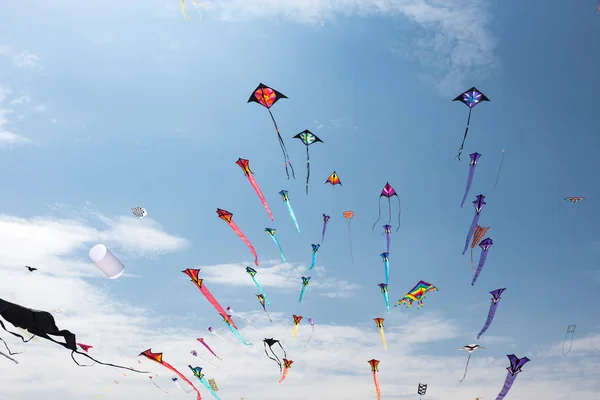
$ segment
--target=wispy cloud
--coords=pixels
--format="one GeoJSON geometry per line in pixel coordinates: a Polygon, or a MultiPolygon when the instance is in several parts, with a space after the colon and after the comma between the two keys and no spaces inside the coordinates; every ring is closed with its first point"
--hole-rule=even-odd
{"type": "Polygon", "coordinates": [[[14,49],[13,45],[0,45],[0,56],[10,57],[12,64],[18,68],[27,68],[29,69],[38,67],[40,64],[41,58],[37,55],[26,50],[19,51],[14,49]]]}
{"type": "Polygon", "coordinates": [[[46,111],[47,107],[46,106],[42,104],[43,105],[39,105],[35,107],[35,110],[39,112],[43,112],[46,111]]]}
{"type": "MultiPolygon", "coordinates": [[[[5,108],[5,103],[12,92],[8,88],[0,86],[0,147],[12,147],[16,145],[31,143],[30,139],[16,132],[14,128],[10,128],[11,122],[10,124],[9,116],[13,114],[12,110],[5,108]]],[[[20,104],[11,102],[8,104],[20,104]]],[[[17,98],[18,100],[22,98],[17,98]]]]}
{"type": "Polygon", "coordinates": [[[27,95],[22,95],[17,98],[13,99],[10,103],[12,105],[18,104],[20,105],[24,105],[29,103],[32,101],[30,97],[27,95]]]}

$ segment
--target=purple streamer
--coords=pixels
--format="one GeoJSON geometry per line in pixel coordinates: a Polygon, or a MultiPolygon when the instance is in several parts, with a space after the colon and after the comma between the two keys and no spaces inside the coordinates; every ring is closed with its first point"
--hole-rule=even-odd
{"type": "Polygon", "coordinates": [[[483,327],[477,336],[478,341],[481,336],[485,333],[491,324],[495,315],[496,310],[501,299],[501,294],[507,289],[503,288],[499,288],[489,293],[492,294],[492,301],[490,305],[490,309],[489,310],[487,319],[483,327]]]}
{"type": "Polygon", "coordinates": [[[517,374],[513,374],[509,371],[505,380],[503,387],[501,391],[498,395],[496,399],[496,400],[500,400],[504,399],[504,398],[512,386],[517,376],[517,374]]]}
{"type": "Polygon", "coordinates": [[[324,237],[326,232],[327,225],[330,218],[331,217],[323,213],[323,225],[322,234],[322,238],[321,245],[324,241],[324,237]]]}
{"type": "Polygon", "coordinates": [[[480,214],[476,213],[473,220],[467,236],[465,246],[462,253],[463,255],[465,254],[467,250],[473,234],[478,224],[478,222],[480,214]]]}
{"type": "Polygon", "coordinates": [[[466,200],[469,193],[472,182],[474,175],[476,165],[471,165],[469,171],[469,173],[466,187],[462,201],[460,207],[462,208],[466,200]]]}
{"type": "Polygon", "coordinates": [[[383,226],[384,230],[384,234],[386,235],[386,251],[389,255],[390,250],[391,238],[391,225],[390,225],[387,224],[383,226]]]}
{"type": "Polygon", "coordinates": [[[489,251],[486,250],[482,251],[477,269],[471,283],[472,287],[474,285],[484,265],[487,257],[488,252],[489,251]]]}

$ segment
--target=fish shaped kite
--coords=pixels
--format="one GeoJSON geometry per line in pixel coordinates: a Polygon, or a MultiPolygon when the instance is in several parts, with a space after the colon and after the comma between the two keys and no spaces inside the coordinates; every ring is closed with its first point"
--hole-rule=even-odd
{"type": "Polygon", "coordinates": [[[325,214],[323,214],[323,225],[322,234],[322,238],[321,245],[324,241],[324,239],[328,222],[330,218],[330,216],[325,214]]]}
{"type": "Polygon", "coordinates": [[[282,371],[282,364],[278,357],[275,353],[272,347],[276,344],[282,349],[283,353],[283,359],[287,358],[287,354],[280,341],[272,338],[266,338],[263,340],[265,352],[268,357],[277,363],[278,363],[280,370],[281,373],[282,371]],[[267,350],[270,350],[273,357],[270,356],[267,350]]]}
{"type": "Polygon", "coordinates": [[[292,177],[295,179],[294,170],[288,155],[286,147],[270,108],[280,99],[285,99],[289,98],[280,92],[260,83],[250,97],[247,103],[255,102],[261,105],[267,109],[274,125],[282,152],[284,157],[284,163],[287,177],[289,180],[289,171],[291,170],[292,177]]]}
{"type": "Polygon", "coordinates": [[[217,358],[222,361],[222,357],[221,359],[208,345],[203,338],[197,338],[197,342],[198,340],[211,354],[217,358]]]}
{"type": "Polygon", "coordinates": [[[563,355],[567,355],[571,350],[574,338],[575,328],[576,330],[576,325],[569,325],[563,341],[562,351],[563,355]],[[565,351],[565,347],[569,334],[570,336],[570,342],[569,347],[567,351],[565,351]]]}
{"type": "Polygon", "coordinates": [[[281,246],[277,238],[276,233],[276,229],[270,228],[265,228],[265,232],[269,234],[270,235],[272,239],[278,247],[282,260],[287,265],[287,261],[281,246]]]}
{"type": "Polygon", "coordinates": [[[302,287],[299,298],[299,303],[302,302],[306,288],[308,285],[311,279],[311,277],[303,277],[305,276],[301,277],[302,281],[302,287]]]}
{"type": "Polygon", "coordinates": [[[389,298],[388,289],[388,284],[384,283],[377,284],[380,288],[384,298],[386,305],[386,310],[389,314],[390,310],[389,298]]]}
{"type": "Polygon", "coordinates": [[[421,396],[424,396],[426,393],[428,384],[423,384],[419,383],[418,385],[418,389],[417,394],[421,396]]]}
{"type": "Polygon", "coordinates": [[[289,195],[287,190],[281,190],[279,193],[287,207],[289,214],[293,221],[296,227],[298,233],[300,234],[300,229],[295,215],[293,210],[289,199],[289,195]]]}
{"type": "Polygon", "coordinates": [[[304,318],[301,316],[293,315],[293,322],[294,326],[292,332],[292,339],[295,340],[298,329],[302,319],[304,318]]]}
{"type": "Polygon", "coordinates": [[[315,322],[313,318],[311,317],[308,318],[308,323],[310,324],[312,328],[311,335],[310,335],[308,340],[305,346],[304,347],[306,348],[310,342],[312,338],[312,334],[314,333],[315,326],[315,322]]]}
{"type": "Polygon", "coordinates": [[[388,206],[389,210],[388,217],[388,224],[392,223],[391,222],[391,216],[392,212],[391,203],[391,198],[395,196],[398,200],[398,226],[396,230],[397,231],[399,230],[400,226],[401,208],[401,204],[400,199],[397,193],[393,187],[387,181],[380,194],[379,199],[379,206],[378,217],[377,221],[373,225],[372,230],[374,230],[375,225],[378,223],[381,217],[381,198],[385,196],[388,200],[388,206]]]}
{"type": "Polygon", "coordinates": [[[269,314],[266,309],[265,303],[265,299],[263,295],[261,294],[257,295],[256,295],[258,300],[262,307],[270,322],[272,322],[272,321],[269,314]]]}
{"type": "Polygon", "coordinates": [[[333,186],[338,185],[343,186],[339,177],[336,172],[337,171],[335,171],[331,173],[331,174],[325,182],[325,184],[329,183],[333,186]]]}
{"type": "Polygon", "coordinates": [[[477,336],[478,340],[485,333],[491,324],[495,315],[498,304],[501,299],[501,295],[507,288],[501,288],[490,292],[492,296],[490,307],[487,319],[483,327],[477,336]]]}
{"type": "Polygon", "coordinates": [[[306,154],[307,160],[306,164],[307,166],[306,189],[306,194],[308,195],[309,184],[310,174],[310,168],[309,145],[319,142],[323,143],[323,141],[311,132],[309,130],[305,130],[292,138],[300,139],[306,148],[306,154]]]}
{"type": "Polygon", "coordinates": [[[472,287],[474,285],[478,277],[481,272],[487,258],[489,248],[493,245],[493,241],[489,238],[485,238],[480,242],[479,246],[481,247],[482,251],[480,258],[479,263],[471,283],[472,287]]]}
{"type": "Polygon", "coordinates": [[[469,242],[478,224],[479,219],[481,211],[487,203],[484,200],[486,196],[479,194],[473,202],[475,210],[475,214],[467,236],[464,248],[462,254],[465,254],[469,245],[469,242]]]}
{"type": "Polygon", "coordinates": [[[223,209],[217,208],[217,213],[219,218],[226,222],[231,228],[244,242],[250,250],[254,258],[254,264],[258,267],[258,257],[256,252],[252,244],[232,219],[233,214],[223,209]]]}
{"type": "Polygon", "coordinates": [[[351,220],[354,216],[354,212],[350,210],[343,212],[343,217],[347,220],[348,224],[348,234],[349,240],[350,252],[352,263],[355,266],[354,261],[352,247],[351,225],[351,220]]]}
{"type": "Polygon", "coordinates": [[[584,200],[586,198],[584,197],[565,197],[564,199],[569,202],[574,203],[574,204],[584,200]]]}
{"type": "Polygon", "coordinates": [[[506,395],[512,386],[518,374],[522,372],[522,368],[526,363],[530,361],[527,357],[519,358],[512,354],[507,356],[510,362],[510,366],[507,368],[508,372],[501,392],[497,396],[496,400],[502,400],[506,395]]]}
{"type": "Polygon", "coordinates": [[[131,210],[133,215],[136,217],[141,219],[147,216],[147,212],[144,208],[140,207],[132,207],[131,210]]]}
{"type": "Polygon", "coordinates": [[[436,287],[426,282],[421,280],[401,299],[398,302],[395,306],[405,304],[409,309],[416,300],[418,303],[418,309],[424,305],[423,302],[426,294],[433,291],[439,291],[436,287]]]}
{"type": "Polygon", "coordinates": [[[211,394],[215,399],[220,400],[220,398],[205,378],[205,376],[202,372],[202,368],[197,366],[195,367],[190,366],[192,365],[188,365],[188,366],[193,373],[194,375],[211,394]]]}
{"type": "Polygon", "coordinates": [[[203,282],[203,279],[199,278],[200,269],[187,269],[181,272],[190,277],[191,281],[195,284],[209,302],[221,316],[227,320],[233,327],[237,329],[237,327],[231,318],[206,287],[203,282]]]}
{"type": "Polygon", "coordinates": [[[272,222],[274,218],[264,196],[262,192],[254,178],[253,173],[249,166],[249,160],[240,158],[235,162],[242,170],[261,201],[272,222]]]}
{"type": "Polygon", "coordinates": [[[148,349],[139,354],[139,356],[143,356],[150,360],[156,362],[174,373],[182,380],[192,387],[197,394],[196,399],[198,400],[202,400],[202,396],[198,390],[182,373],[177,370],[171,365],[163,360],[163,353],[153,353],[151,349],[148,349]]]}
{"type": "Polygon", "coordinates": [[[469,193],[477,164],[479,158],[482,155],[476,152],[470,154],[470,158],[471,160],[469,166],[469,172],[466,186],[463,198],[461,202],[461,208],[462,208],[464,204],[469,193]]]}
{"type": "Polygon", "coordinates": [[[250,346],[253,344],[248,342],[242,337],[242,336],[238,330],[231,325],[228,321],[229,318],[230,320],[232,315],[228,315],[227,314],[228,319],[224,317],[224,321],[226,324],[228,328],[240,342],[246,346],[250,346]]]}
{"type": "Polygon", "coordinates": [[[381,394],[379,381],[378,376],[378,366],[380,362],[381,361],[374,359],[372,359],[367,362],[370,364],[373,376],[374,383],[378,400],[381,400],[381,394]]]}
{"type": "Polygon", "coordinates": [[[380,255],[382,258],[384,264],[385,280],[386,284],[390,283],[389,282],[389,253],[385,252],[380,254],[380,255]]]}
{"type": "Polygon", "coordinates": [[[311,244],[312,250],[312,256],[311,265],[309,269],[309,271],[313,269],[316,263],[317,256],[319,248],[320,248],[320,244],[311,244]]]}
{"type": "Polygon", "coordinates": [[[271,305],[267,295],[266,294],[262,286],[258,281],[256,278],[257,271],[254,269],[250,267],[246,267],[246,271],[251,277],[253,281],[263,296],[265,300],[267,305],[269,306],[271,305]]]}
{"type": "Polygon", "coordinates": [[[282,383],[285,379],[287,376],[288,372],[291,367],[292,363],[293,365],[293,360],[289,360],[285,358],[283,358],[283,370],[281,378],[278,382],[278,383],[282,383]]]}
{"type": "Polygon", "coordinates": [[[481,102],[490,101],[488,97],[474,87],[464,92],[452,100],[455,101],[459,101],[466,105],[469,109],[468,118],[464,135],[460,148],[456,157],[459,161],[464,148],[464,144],[466,140],[469,128],[472,110],[475,106],[481,102]]]}
{"type": "Polygon", "coordinates": [[[473,352],[479,349],[485,349],[484,347],[477,344],[470,344],[462,347],[457,350],[462,350],[467,352],[469,353],[463,376],[459,383],[461,383],[465,380],[467,373],[469,363],[471,356],[473,352]]]}
{"type": "Polygon", "coordinates": [[[383,225],[384,230],[384,234],[386,237],[386,251],[389,255],[390,251],[391,237],[391,225],[387,224],[385,225],[383,225]]]}
{"type": "Polygon", "coordinates": [[[474,274],[476,271],[476,267],[473,260],[473,249],[480,243],[490,227],[482,227],[478,225],[477,225],[472,238],[470,256],[470,260],[474,274]]]}
{"type": "Polygon", "coordinates": [[[387,352],[387,346],[383,328],[384,328],[383,324],[384,320],[384,318],[374,318],[374,320],[379,331],[382,342],[385,351],[386,350],[387,352]]]}

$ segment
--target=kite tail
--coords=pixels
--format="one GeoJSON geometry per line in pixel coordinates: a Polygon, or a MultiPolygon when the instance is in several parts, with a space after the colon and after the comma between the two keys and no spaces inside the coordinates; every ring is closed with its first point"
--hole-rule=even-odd
{"type": "Polygon", "coordinates": [[[350,252],[352,263],[352,265],[355,265],[353,256],[352,243],[351,228],[350,221],[348,221],[348,230],[349,240],[350,252]]]}
{"type": "Polygon", "coordinates": [[[5,341],[1,338],[0,339],[4,345],[10,356],[15,355],[22,354],[19,352],[20,353],[12,352],[5,341]]]}
{"type": "Polygon", "coordinates": [[[386,252],[388,253],[390,252],[391,238],[391,234],[389,233],[385,233],[386,237],[386,252]]]}
{"type": "Polygon", "coordinates": [[[310,174],[310,164],[309,151],[308,146],[306,146],[307,160],[307,169],[306,188],[306,194],[308,195],[309,182],[310,174]]]}
{"type": "Polygon", "coordinates": [[[7,355],[2,352],[0,352],[0,356],[1,355],[8,359],[12,361],[16,364],[19,364],[19,362],[8,355],[7,355]]]}
{"type": "Polygon", "coordinates": [[[258,257],[256,252],[252,244],[236,224],[232,221],[230,221],[229,224],[234,231],[244,242],[250,250],[254,257],[254,263],[257,267],[258,265],[258,257]]]}
{"type": "Polygon", "coordinates": [[[295,324],[293,328],[292,335],[292,339],[294,340],[296,339],[296,335],[299,328],[299,324],[295,324]]]}
{"type": "Polygon", "coordinates": [[[515,380],[517,375],[513,375],[509,372],[508,371],[503,387],[501,391],[498,395],[496,399],[497,400],[503,400],[506,395],[512,386],[515,380]]]}
{"type": "Polygon", "coordinates": [[[473,220],[471,225],[466,239],[465,246],[462,253],[464,255],[466,252],[468,248],[469,244],[469,242],[475,230],[478,223],[480,213],[476,213],[473,220]]]}
{"type": "Polygon", "coordinates": [[[295,214],[293,210],[289,201],[289,199],[286,203],[288,210],[289,214],[291,217],[299,234],[301,233],[300,230],[295,214]]]}
{"type": "Polygon", "coordinates": [[[315,252],[317,251],[313,252],[312,257],[311,265],[309,269],[309,271],[313,269],[316,263],[317,256],[317,252],[315,252]]]}
{"type": "Polygon", "coordinates": [[[476,272],[476,268],[475,264],[473,260],[473,248],[472,246],[470,253],[470,260],[474,274],[476,272]]]}
{"type": "Polygon", "coordinates": [[[238,330],[233,327],[229,324],[227,322],[227,325],[230,330],[238,339],[241,343],[247,346],[251,346],[252,344],[246,341],[241,335],[238,330]]]}
{"type": "Polygon", "coordinates": [[[373,224],[372,230],[374,231],[374,229],[375,225],[379,222],[381,215],[381,205],[380,203],[381,197],[380,195],[378,210],[378,217],[377,221],[373,224]]]}
{"type": "Polygon", "coordinates": [[[401,202],[399,196],[398,198],[399,207],[398,214],[398,226],[396,230],[397,233],[400,227],[401,210],[401,202]]]}
{"type": "Polygon", "coordinates": [[[84,365],[80,364],[76,361],[74,357],[74,353],[76,353],[84,356],[91,360],[95,363],[106,366],[113,367],[121,369],[130,370],[130,371],[144,374],[148,374],[151,372],[144,371],[140,371],[133,368],[122,366],[117,365],[109,363],[105,363],[97,360],[92,357],[88,354],[87,353],[83,353],[77,350],[72,350],[71,355],[72,360],[79,366],[85,367],[89,367],[94,365],[84,365]]]}
{"type": "Polygon", "coordinates": [[[267,316],[270,322],[272,322],[272,320],[268,312],[265,308],[263,308],[265,313],[267,316]]]}
{"type": "Polygon", "coordinates": [[[571,350],[574,338],[574,332],[568,332],[565,334],[565,338],[563,342],[562,351],[563,355],[565,355],[566,356],[571,350]],[[565,353],[565,346],[569,333],[573,333],[572,334],[568,350],[565,353]]]}
{"type": "Polygon", "coordinates": [[[247,176],[250,183],[259,197],[261,201],[271,220],[273,222],[274,218],[269,207],[263,194],[256,181],[252,175],[248,174],[247,176]]]}
{"type": "MultiPolygon", "coordinates": [[[[4,330],[12,335],[21,339],[23,343],[26,343],[32,340],[36,335],[32,333],[32,337],[28,339],[26,339],[21,335],[17,333],[10,331],[7,329],[6,328],[2,321],[0,319],[0,325],[2,328],[4,330]]],[[[11,353],[11,352],[8,348],[8,347],[5,342],[5,345],[10,355],[17,354],[21,354],[19,353],[11,353]]],[[[3,342],[5,341],[3,340],[2,340],[3,342]]]]}
{"type": "Polygon", "coordinates": [[[219,396],[217,394],[212,388],[208,382],[203,378],[199,380],[200,381],[216,400],[221,400],[219,396]]]}
{"type": "Polygon", "coordinates": [[[198,286],[200,290],[209,302],[225,320],[235,328],[237,329],[237,327],[231,318],[223,308],[217,301],[207,288],[203,285],[198,286]]]}
{"type": "Polygon", "coordinates": [[[291,171],[293,179],[295,179],[295,175],[293,167],[289,158],[285,144],[282,137],[281,136],[276,122],[272,113],[270,109],[268,107],[268,111],[273,123],[277,133],[279,142],[284,158],[284,163],[288,180],[289,180],[289,174],[288,165],[291,170],[291,171]]]}
{"type": "Polygon", "coordinates": [[[222,361],[222,359],[217,355],[216,354],[204,341],[202,342],[201,342],[207,349],[209,352],[217,358],[222,361]]]}
{"type": "Polygon", "coordinates": [[[267,356],[269,358],[277,362],[280,368],[280,373],[282,370],[282,364],[278,357],[270,347],[268,348],[272,351],[271,352],[275,358],[271,357],[267,351],[267,346],[268,345],[264,344],[265,353],[267,356]]]}
{"type": "Polygon", "coordinates": [[[383,328],[379,328],[379,331],[382,342],[385,351],[386,350],[387,352],[387,346],[385,337],[384,333],[383,328]]]}
{"type": "Polygon", "coordinates": [[[469,107],[469,109],[468,118],[464,135],[462,142],[457,155],[455,158],[456,159],[457,158],[460,162],[461,160],[460,158],[464,148],[464,143],[465,143],[469,128],[472,109],[472,108],[469,107]]]}
{"type": "Polygon", "coordinates": [[[481,254],[479,263],[471,284],[473,286],[475,283],[485,263],[487,257],[488,251],[482,251],[482,254],[481,254]]]}
{"type": "Polygon", "coordinates": [[[324,241],[325,234],[326,232],[327,222],[324,222],[322,232],[322,238],[321,245],[324,241]]]}
{"type": "Polygon", "coordinates": [[[374,382],[378,400],[381,400],[381,395],[380,386],[377,373],[375,372],[374,371],[373,376],[374,382]]]}
{"type": "Polygon", "coordinates": [[[181,0],[181,9],[182,15],[185,20],[189,20],[185,11],[185,0],[181,0]]]}
{"type": "Polygon", "coordinates": [[[491,324],[493,320],[498,304],[493,301],[492,302],[489,310],[487,319],[483,327],[477,336],[478,341],[479,340],[481,336],[485,333],[491,324]]]}
{"type": "Polygon", "coordinates": [[[281,246],[278,240],[274,234],[272,237],[274,241],[278,247],[278,248],[280,252],[281,258],[282,256],[282,260],[286,265],[287,263],[287,261],[281,246]]]}
{"type": "Polygon", "coordinates": [[[498,187],[497,186],[499,179],[501,169],[503,164],[504,156],[504,148],[501,152],[502,154],[501,158],[501,162],[498,170],[496,182],[494,187],[498,187]]]}
{"type": "Polygon", "coordinates": [[[389,314],[390,311],[389,296],[387,292],[384,292],[383,294],[386,305],[386,310],[389,314]]]}
{"type": "Polygon", "coordinates": [[[385,275],[386,283],[387,285],[389,282],[389,262],[384,262],[385,275]]]}
{"type": "Polygon", "coordinates": [[[154,385],[155,386],[159,389],[166,393],[166,394],[170,394],[168,392],[157,385],[151,377],[149,377],[154,385]]]}
{"type": "Polygon", "coordinates": [[[472,182],[474,175],[475,169],[475,165],[471,165],[469,171],[468,178],[463,198],[460,207],[462,208],[468,196],[472,183],[472,182]]]}
{"type": "Polygon", "coordinates": [[[282,383],[284,381],[287,376],[289,369],[290,368],[284,368],[281,378],[278,382],[278,383],[282,383]]]}
{"type": "Polygon", "coordinates": [[[471,353],[469,353],[467,361],[465,368],[463,378],[458,382],[461,383],[465,380],[467,373],[469,362],[471,357],[471,353]]]}
{"type": "Polygon", "coordinates": [[[255,277],[252,277],[252,278],[254,282],[265,299],[266,304],[270,306],[271,305],[269,299],[264,290],[264,289],[261,284],[257,281],[255,277]]]}
{"type": "MultiPolygon", "coordinates": [[[[299,299],[299,303],[301,303],[304,296],[305,291],[306,287],[307,286],[303,286],[300,293],[299,299]]],[[[295,327],[294,329],[296,329],[295,327]]]]}
{"type": "Polygon", "coordinates": [[[312,338],[312,335],[311,335],[308,340],[305,346],[303,347],[306,348],[310,342],[312,338]]]}

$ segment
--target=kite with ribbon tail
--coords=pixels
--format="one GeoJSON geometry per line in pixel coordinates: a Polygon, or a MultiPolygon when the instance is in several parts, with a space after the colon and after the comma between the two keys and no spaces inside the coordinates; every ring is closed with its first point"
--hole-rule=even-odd
{"type": "MultiPolygon", "coordinates": [[[[224,321],[228,328],[240,342],[246,346],[250,346],[253,344],[246,341],[237,329],[232,326],[224,316],[224,321]]],[[[231,315],[228,315],[229,319],[231,318],[231,315]]]]}
{"type": "Polygon", "coordinates": [[[312,250],[312,256],[311,265],[309,269],[309,271],[313,269],[316,263],[317,256],[319,248],[320,248],[320,244],[311,244],[312,250]]]}
{"type": "Polygon", "coordinates": [[[311,279],[311,277],[305,277],[303,276],[301,277],[302,281],[302,286],[299,298],[299,303],[301,303],[305,293],[305,291],[311,279]]]}
{"type": "Polygon", "coordinates": [[[323,225],[322,234],[322,238],[321,245],[324,241],[324,239],[328,222],[330,218],[330,216],[325,214],[323,214],[323,225]]]}
{"type": "Polygon", "coordinates": [[[522,368],[526,363],[530,361],[527,357],[519,358],[512,354],[507,356],[510,362],[510,366],[507,368],[508,372],[501,392],[497,396],[496,400],[502,400],[506,395],[512,386],[518,374],[522,372],[522,368]]]}
{"type": "MultiPolygon", "coordinates": [[[[139,354],[139,356],[143,356],[150,360],[156,362],[174,373],[182,380],[192,387],[197,394],[196,399],[198,400],[202,400],[202,396],[196,387],[180,372],[171,365],[163,360],[163,353],[153,353],[151,349],[148,349],[139,354]]],[[[173,381],[176,382],[176,380],[173,381]]]]}
{"type": "Polygon", "coordinates": [[[493,244],[493,243],[492,239],[488,238],[484,238],[479,244],[482,250],[480,257],[479,263],[471,283],[472,287],[474,285],[478,277],[481,272],[487,258],[488,253],[489,249],[493,244]]]}
{"type": "Polygon", "coordinates": [[[476,270],[476,267],[473,260],[473,249],[480,243],[490,227],[484,227],[477,225],[475,230],[473,234],[472,243],[471,241],[470,260],[474,274],[476,270]]]}
{"type": "Polygon", "coordinates": [[[278,240],[276,234],[276,229],[270,228],[265,228],[265,232],[269,234],[275,243],[278,247],[282,260],[287,265],[287,261],[279,241],[278,240]]]}
{"type": "Polygon", "coordinates": [[[487,318],[485,323],[483,327],[477,336],[477,340],[485,333],[491,324],[495,315],[499,302],[501,299],[501,295],[507,288],[500,288],[490,292],[492,296],[491,302],[487,318]]]}
{"type": "Polygon", "coordinates": [[[386,251],[389,255],[390,251],[391,237],[391,225],[387,224],[385,225],[383,225],[384,230],[384,234],[386,237],[386,251]]]}
{"type": "Polygon", "coordinates": [[[461,206],[460,207],[462,208],[465,202],[470,190],[478,160],[480,157],[482,155],[476,152],[471,154],[470,153],[471,162],[470,160],[468,178],[463,198],[461,202],[461,206]]]}
{"type": "Polygon", "coordinates": [[[400,199],[397,193],[393,187],[387,181],[380,194],[379,199],[379,204],[378,217],[377,221],[373,225],[372,230],[374,230],[375,225],[378,223],[381,217],[381,198],[385,196],[388,200],[388,206],[389,210],[388,219],[388,224],[392,223],[391,222],[391,216],[392,212],[391,203],[391,198],[395,196],[398,200],[398,226],[396,230],[397,231],[399,230],[400,226],[401,208],[401,204],[400,199]]]}
{"type": "Polygon", "coordinates": [[[370,364],[373,376],[374,383],[378,400],[381,400],[381,393],[379,381],[378,376],[378,366],[380,362],[381,361],[374,359],[372,359],[367,362],[370,364]]]}
{"type": "Polygon", "coordinates": [[[344,212],[343,213],[343,217],[347,220],[348,224],[348,232],[349,242],[350,252],[352,263],[355,266],[354,262],[352,246],[351,224],[351,219],[353,218],[354,214],[353,210],[349,210],[344,212]]]}
{"type": "Polygon", "coordinates": [[[220,398],[205,378],[205,376],[202,372],[202,368],[197,366],[195,367],[190,366],[192,365],[188,365],[188,366],[193,373],[194,375],[211,394],[216,400],[220,400],[220,398]]]}
{"type": "Polygon", "coordinates": [[[203,279],[199,278],[200,269],[187,269],[182,272],[189,276],[191,280],[202,293],[209,302],[221,316],[235,328],[237,329],[237,327],[231,318],[206,287],[203,282],[203,279]]]}
{"type": "Polygon", "coordinates": [[[455,101],[459,101],[466,105],[469,109],[468,118],[464,135],[460,148],[456,157],[459,161],[463,151],[469,128],[472,110],[475,106],[481,102],[490,101],[484,94],[474,87],[464,92],[452,100],[455,101]]]}
{"type": "Polygon", "coordinates": [[[396,307],[399,305],[406,304],[406,308],[410,308],[415,301],[418,302],[418,309],[424,305],[423,302],[426,294],[433,291],[438,291],[438,289],[433,285],[422,280],[421,280],[401,299],[397,302],[396,307]]]}
{"type": "Polygon", "coordinates": [[[259,295],[256,295],[258,300],[262,307],[270,322],[272,322],[271,318],[267,310],[266,311],[265,299],[263,295],[261,294],[257,294],[259,295]]]}
{"type": "Polygon", "coordinates": [[[272,359],[274,361],[279,365],[280,371],[281,373],[283,367],[281,362],[278,357],[275,353],[272,347],[276,344],[280,347],[283,352],[283,359],[287,358],[287,354],[280,341],[272,338],[265,338],[263,341],[265,352],[268,358],[272,359]],[[273,356],[272,358],[269,354],[268,351],[269,349],[270,351],[273,356]]]}
{"type": "Polygon", "coordinates": [[[311,132],[309,130],[305,130],[292,138],[300,139],[306,148],[306,154],[307,160],[306,164],[307,166],[306,189],[306,193],[308,196],[309,186],[310,172],[310,168],[309,145],[319,142],[323,143],[323,141],[311,132]]]}
{"type": "Polygon", "coordinates": [[[313,318],[311,317],[308,318],[308,323],[310,324],[312,328],[311,335],[310,335],[308,340],[305,346],[304,347],[306,348],[310,342],[312,338],[312,336],[314,332],[315,326],[315,322],[313,318]]]}
{"type": "Polygon", "coordinates": [[[467,373],[469,363],[471,356],[473,352],[479,349],[485,349],[484,347],[477,344],[470,344],[462,347],[457,350],[462,350],[467,352],[469,353],[465,368],[463,378],[458,382],[461,383],[465,380],[467,373]]]}
{"type": "Polygon", "coordinates": [[[374,320],[379,331],[382,342],[385,351],[386,350],[387,352],[387,346],[383,328],[384,328],[383,324],[384,320],[384,318],[374,318],[374,320]]]}
{"type": "Polygon", "coordinates": [[[203,338],[197,338],[197,342],[198,340],[211,354],[217,358],[222,361],[222,358],[217,355],[208,345],[203,338]]]}
{"type": "Polygon", "coordinates": [[[289,360],[285,358],[283,358],[283,370],[282,375],[278,383],[282,383],[285,379],[286,378],[290,368],[294,361],[293,360],[289,360]]]}
{"type": "Polygon", "coordinates": [[[281,190],[279,193],[287,207],[289,214],[292,219],[294,223],[298,233],[300,234],[300,229],[294,212],[291,205],[289,198],[289,192],[286,190],[281,190]]]}
{"type": "Polygon", "coordinates": [[[258,267],[258,257],[256,252],[252,244],[232,219],[233,214],[223,209],[217,208],[217,213],[219,218],[226,222],[235,233],[239,236],[249,249],[254,257],[254,264],[258,267]]]}
{"type": "Polygon", "coordinates": [[[390,310],[389,296],[388,289],[388,284],[384,283],[377,284],[380,288],[384,298],[386,305],[386,310],[389,314],[390,310]]]}
{"type": "Polygon", "coordinates": [[[562,350],[563,355],[567,355],[571,350],[574,338],[575,328],[576,330],[576,325],[569,325],[563,341],[562,350]],[[569,345],[568,350],[565,351],[565,347],[569,334],[570,336],[570,341],[569,345]]]}
{"type": "Polygon", "coordinates": [[[240,318],[245,320],[249,325],[252,325],[251,321],[242,315],[237,313],[229,306],[226,308],[227,313],[230,315],[236,316],[236,318],[240,318]]]}
{"type": "Polygon", "coordinates": [[[469,242],[478,224],[479,219],[481,211],[487,203],[484,200],[486,196],[479,194],[473,202],[475,209],[475,215],[473,219],[472,223],[468,232],[464,248],[462,254],[465,254],[469,245],[469,242]]]}
{"type": "Polygon", "coordinates": [[[301,316],[293,315],[293,324],[294,324],[292,332],[292,339],[295,340],[298,329],[302,319],[304,318],[301,316]]]}
{"type": "Polygon", "coordinates": [[[262,192],[254,178],[253,173],[250,169],[249,164],[249,160],[240,158],[235,162],[242,170],[261,201],[272,222],[274,218],[264,196],[262,192]]]}
{"type": "Polygon", "coordinates": [[[246,271],[250,276],[257,287],[263,296],[265,300],[267,305],[271,305],[268,297],[265,292],[263,287],[262,286],[256,278],[257,271],[254,269],[250,267],[246,267],[246,271]]]}
{"type": "Polygon", "coordinates": [[[382,258],[384,264],[385,280],[386,284],[390,283],[389,282],[389,253],[385,252],[380,254],[380,255],[382,258]]]}

